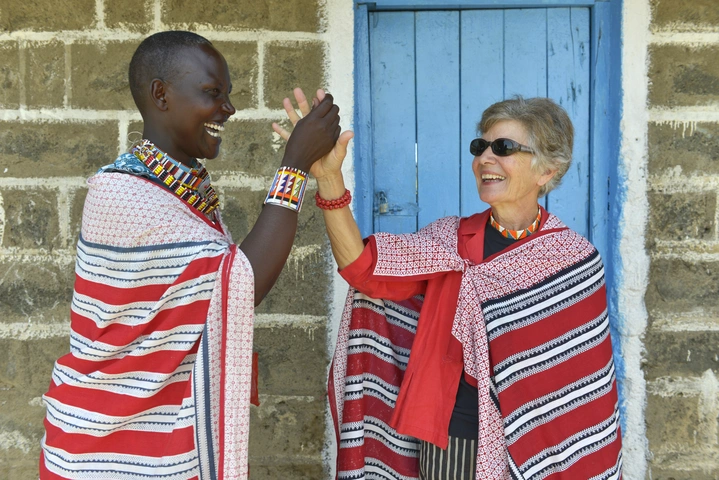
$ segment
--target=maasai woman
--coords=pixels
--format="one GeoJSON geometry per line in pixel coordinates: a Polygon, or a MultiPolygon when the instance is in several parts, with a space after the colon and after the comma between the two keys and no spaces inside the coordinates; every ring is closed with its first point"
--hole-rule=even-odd
{"type": "MultiPolygon", "coordinates": [[[[340,170],[352,132],[342,133],[334,150],[310,169],[318,181],[317,205],[322,208],[333,253],[343,278],[352,286],[344,312],[330,378],[330,396],[339,442],[337,471],[340,479],[380,478],[407,479],[619,479],[622,461],[615,374],[613,365],[602,263],[597,251],[588,241],[538,205],[538,198],[556,188],[572,159],[573,127],[565,110],[547,98],[516,98],[491,105],[483,114],[478,129],[482,135],[469,143],[479,197],[492,208],[465,218],[449,217],[437,220],[416,233],[400,235],[377,233],[363,241],[349,207],[350,197],[340,170]]],[[[293,124],[299,119],[287,98],[284,105],[293,124]]],[[[275,130],[287,138],[288,133],[275,125],[275,130]]]]}
{"type": "Polygon", "coordinates": [[[339,110],[327,95],[301,123],[288,146],[255,225],[240,244],[235,244],[221,218],[219,199],[200,160],[217,157],[227,120],[236,112],[229,97],[232,88],[228,65],[219,51],[207,39],[187,31],[158,32],[143,41],[133,56],[129,71],[130,88],[144,121],[143,139],[89,180],[77,250],[76,277],[71,308],[71,352],[56,361],[48,393],[43,397],[47,408],[40,466],[40,478],[147,479],[247,478],[254,308],[273,286],[289,254],[295,233],[309,166],[332,148],[339,134],[339,110]]]}

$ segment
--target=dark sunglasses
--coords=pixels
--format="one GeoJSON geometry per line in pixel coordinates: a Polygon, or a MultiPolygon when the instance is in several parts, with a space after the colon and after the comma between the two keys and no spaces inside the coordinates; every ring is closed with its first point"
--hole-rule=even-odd
{"type": "Polygon", "coordinates": [[[470,153],[475,156],[481,156],[486,149],[491,146],[493,153],[498,156],[503,157],[509,156],[518,152],[523,152],[534,153],[533,149],[527,146],[522,145],[513,140],[505,138],[498,138],[491,142],[488,141],[482,138],[476,138],[470,142],[470,153]]]}

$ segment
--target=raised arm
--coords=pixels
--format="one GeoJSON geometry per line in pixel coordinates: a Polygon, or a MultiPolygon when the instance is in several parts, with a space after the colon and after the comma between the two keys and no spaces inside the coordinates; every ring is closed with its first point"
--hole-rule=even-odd
{"type": "MultiPolygon", "coordinates": [[[[255,281],[255,305],[258,305],[270,290],[279,276],[289,254],[297,229],[298,213],[282,206],[267,204],[263,208],[253,228],[241,243],[240,248],[246,256],[253,268],[255,281]]],[[[288,141],[283,159],[280,166],[295,168],[308,172],[314,162],[328,153],[333,147],[340,133],[338,107],[334,105],[331,95],[322,95],[322,100],[311,110],[305,98],[303,107],[308,113],[296,126],[292,138],[288,141]]]]}
{"type": "MultiPolygon", "coordinates": [[[[360,255],[364,247],[360,231],[348,205],[342,208],[331,210],[323,210],[324,219],[333,254],[340,270],[356,260],[360,255]]],[[[354,136],[353,131],[345,131],[340,135],[332,150],[311,166],[310,173],[317,179],[319,196],[327,201],[339,198],[345,193],[346,188],[341,170],[342,164],[346,155],[348,143],[354,136]]],[[[295,127],[292,134],[281,127],[277,123],[273,123],[273,129],[290,143],[298,133],[298,129],[304,119],[298,115],[289,99],[285,98],[283,104],[290,120],[295,127]]],[[[306,119],[314,112],[300,89],[295,89],[295,97],[301,112],[306,119]]],[[[317,94],[320,101],[325,101],[324,91],[319,90],[317,94]]]]}

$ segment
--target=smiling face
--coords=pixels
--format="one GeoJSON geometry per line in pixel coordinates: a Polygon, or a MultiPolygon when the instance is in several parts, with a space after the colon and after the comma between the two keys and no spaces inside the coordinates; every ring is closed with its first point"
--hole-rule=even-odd
{"type": "Polygon", "coordinates": [[[205,45],[186,49],[181,53],[175,75],[165,85],[164,100],[166,104],[163,119],[166,141],[158,146],[180,162],[187,163],[194,158],[212,159],[218,156],[224,124],[235,111],[229,99],[231,88],[230,77],[226,61],[219,52],[210,46],[205,45]]]}
{"type": "MultiPolygon", "coordinates": [[[[506,225],[496,218],[506,228],[524,228],[525,217],[533,220],[537,213],[537,202],[540,188],[553,176],[555,172],[537,172],[531,168],[532,154],[521,152],[505,157],[496,156],[490,146],[481,155],[474,158],[472,166],[481,200],[491,205],[494,213],[503,219],[506,225]]],[[[521,123],[514,120],[505,120],[497,123],[481,136],[490,142],[498,138],[507,138],[528,146],[528,135],[521,123]]]]}

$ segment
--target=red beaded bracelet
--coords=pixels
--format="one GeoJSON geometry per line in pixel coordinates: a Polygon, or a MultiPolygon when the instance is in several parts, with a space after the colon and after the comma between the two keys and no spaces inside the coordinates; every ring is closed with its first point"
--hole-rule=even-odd
{"type": "Polygon", "coordinates": [[[315,193],[315,198],[316,204],[320,209],[329,210],[339,209],[349,205],[351,202],[352,197],[349,189],[346,189],[343,195],[337,199],[329,200],[324,199],[320,197],[319,192],[315,193]]]}

